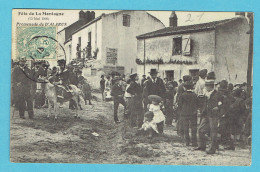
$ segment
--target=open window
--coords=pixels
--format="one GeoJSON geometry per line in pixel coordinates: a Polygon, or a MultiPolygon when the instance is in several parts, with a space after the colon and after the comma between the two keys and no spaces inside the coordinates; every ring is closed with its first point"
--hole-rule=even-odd
{"type": "Polygon", "coordinates": [[[177,38],[173,38],[173,48],[172,55],[181,55],[182,53],[182,37],[175,37],[177,38]]]}
{"type": "Polygon", "coordinates": [[[172,53],[173,57],[175,55],[182,55],[187,56],[191,54],[191,44],[190,35],[185,35],[181,36],[173,38],[173,46],[172,53]]]}

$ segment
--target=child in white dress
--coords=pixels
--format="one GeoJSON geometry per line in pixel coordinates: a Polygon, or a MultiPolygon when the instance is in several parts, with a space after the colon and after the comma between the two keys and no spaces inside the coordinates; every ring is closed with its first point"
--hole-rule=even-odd
{"type": "Polygon", "coordinates": [[[141,130],[148,131],[150,129],[154,130],[156,133],[159,133],[157,127],[156,123],[152,122],[154,117],[154,113],[150,111],[147,111],[144,115],[144,122],[142,126],[141,130]]]}
{"type": "MultiPolygon", "coordinates": [[[[147,97],[150,101],[152,103],[148,105],[148,109],[149,111],[145,113],[145,117],[144,122],[142,126],[142,129],[146,131],[149,129],[151,129],[157,133],[163,133],[163,127],[165,119],[165,117],[162,111],[161,110],[161,104],[160,104],[162,100],[161,97],[160,97],[156,95],[151,95],[147,97]],[[152,114],[153,114],[153,116],[149,115],[152,114]]],[[[151,136],[151,133],[150,134],[151,136]]]]}

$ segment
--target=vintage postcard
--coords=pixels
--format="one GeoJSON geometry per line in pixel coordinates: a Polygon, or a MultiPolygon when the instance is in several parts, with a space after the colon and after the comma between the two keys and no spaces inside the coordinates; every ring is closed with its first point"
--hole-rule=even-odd
{"type": "Polygon", "coordinates": [[[250,12],[214,12],[166,11],[90,10],[27,9],[12,9],[12,42],[10,140],[10,161],[17,163],[74,163],[176,165],[251,166],[252,112],[253,39],[254,15],[250,12]]]}

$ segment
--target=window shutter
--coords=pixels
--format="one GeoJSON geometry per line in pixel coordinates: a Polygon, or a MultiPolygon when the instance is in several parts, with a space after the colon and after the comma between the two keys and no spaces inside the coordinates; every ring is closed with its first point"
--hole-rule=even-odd
{"type": "Polygon", "coordinates": [[[190,35],[184,35],[182,38],[182,54],[186,56],[190,55],[191,54],[190,49],[191,51],[191,47],[190,43],[191,45],[190,35]]]}

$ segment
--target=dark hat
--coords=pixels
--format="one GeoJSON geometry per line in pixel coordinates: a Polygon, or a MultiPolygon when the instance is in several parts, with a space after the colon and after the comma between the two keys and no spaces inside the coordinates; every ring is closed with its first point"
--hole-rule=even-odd
{"type": "Polygon", "coordinates": [[[34,62],[35,66],[36,64],[40,64],[42,62],[40,61],[36,61],[34,62]]]}
{"type": "Polygon", "coordinates": [[[151,69],[149,73],[152,74],[157,74],[159,72],[155,69],[151,69]]]}
{"type": "Polygon", "coordinates": [[[131,78],[132,80],[136,78],[137,74],[138,73],[132,73],[134,74],[130,74],[129,78],[130,76],[130,80],[131,78]]]}
{"type": "Polygon", "coordinates": [[[159,103],[163,100],[162,99],[160,96],[156,95],[149,95],[148,98],[149,101],[154,101],[159,103]]]}
{"type": "Polygon", "coordinates": [[[184,82],[183,86],[188,89],[189,89],[193,88],[194,84],[192,81],[188,81],[184,82]]]}
{"type": "Polygon", "coordinates": [[[203,69],[201,70],[200,70],[198,74],[201,78],[205,78],[207,75],[207,69],[203,69]]]}
{"type": "Polygon", "coordinates": [[[226,80],[222,80],[219,84],[219,89],[222,90],[226,90],[228,86],[228,82],[226,80]]]}
{"type": "Polygon", "coordinates": [[[66,64],[66,60],[65,59],[61,59],[56,62],[59,64],[66,64]]]}
{"type": "Polygon", "coordinates": [[[236,88],[238,89],[234,90],[234,96],[236,97],[240,97],[243,90],[240,88],[236,88]]]}
{"type": "Polygon", "coordinates": [[[209,72],[207,75],[206,79],[209,80],[215,80],[216,78],[215,72],[209,72]]]}
{"type": "Polygon", "coordinates": [[[183,80],[184,82],[189,81],[193,80],[191,79],[193,78],[189,75],[185,75],[184,77],[183,75],[183,80]]]}
{"type": "Polygon", "coordinates": [[[205,85],[215,85],[215,81],[216,77],[214,72],[209,72],[211,73],[208,73],[205,81],[205,85]]]}

